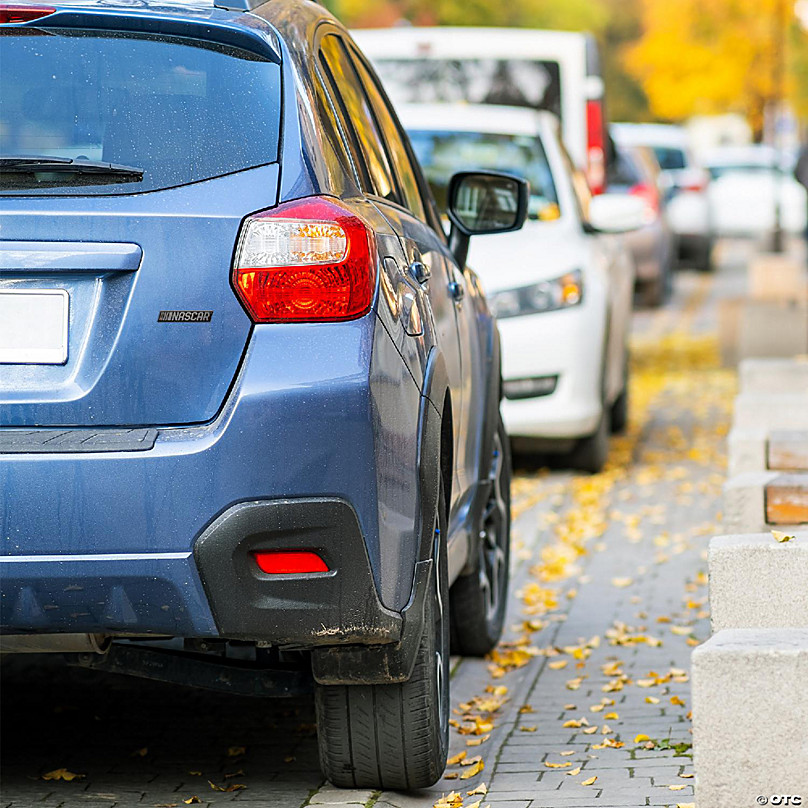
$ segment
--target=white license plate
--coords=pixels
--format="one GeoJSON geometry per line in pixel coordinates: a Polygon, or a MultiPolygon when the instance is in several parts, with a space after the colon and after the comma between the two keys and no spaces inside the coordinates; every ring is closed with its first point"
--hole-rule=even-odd
{"type": "Polygon", "coordinates": [[[68,329],[69,295],[65,289],[27,289],[23,290],[0,290],[0,364],[65,364],[68,353],[68,329]]]}

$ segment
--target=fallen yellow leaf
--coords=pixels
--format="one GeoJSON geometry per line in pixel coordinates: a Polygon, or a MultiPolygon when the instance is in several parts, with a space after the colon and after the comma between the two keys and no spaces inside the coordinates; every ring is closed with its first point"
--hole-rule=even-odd
{"type": "Polygon", "coordinates": [[[48,781],[55,780],[63,780],[69,782],[78,779],[82,779],[87,775],[74,773],[64,768],[60,768],[49,772],[41,776],[41,779],[48,781]]]}
{"type": "Polygon", "coordinates": [[[771,530],[771,533],[775,540],[780,543],[785,543],[795,539],[794,535],[775,530],[771,530]]]}
{"type": "Polygon", "coordinates": [[[581,785],[585,786],[589,786],[594,784],[597,780],[597,776],[594,776],[590,778],[581,782],[581,785]]]}
{"type": "Polygon", "coordinates": [[[484,763],[481,759],[474,764],[470,766],[461,774],[460,779],[469,779],[475,776],[484,769],[484,763]]]}
{"type": "Polygon", "coordinates": [[[447,765],[454,765],[458,763],[463,760],[466,756],[466,751],[464,750],[451,757],[447,761],[447,765]]]}
{"type": "Polygon", "coordinates": [[[641,743],[641,742],[650,740],[650,737],[646,734],[644,734],[640,733],[635,736],[634,743],[641,743]]]}

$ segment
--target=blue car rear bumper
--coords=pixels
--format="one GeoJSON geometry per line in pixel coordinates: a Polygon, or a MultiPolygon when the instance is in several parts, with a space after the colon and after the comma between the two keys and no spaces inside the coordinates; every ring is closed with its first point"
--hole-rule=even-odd
{"type": "MultiPolygon", "coordinates": [[[[7,633],[93,632],[136,635],[153,634],[186,637],[236,636],[295,644],[319,644],[350,641],[351,630],[365,625],[373,631],[353,641],[397,640],[398,614],[406,601],[381,605],[384,586],[378,523],[376,446],[373,430],[373,387],[370,374],[372,347],[378,328],[372,315],[350,324],[305,326],[305,340],[295,326],[257,326],[226,405],[212,424],[160,429],[154,447],[147,451],[34,454],[0,454],[0,630],[7,633]],[[323,526],[315,542],[337,568],[360,571],[338,586],[328,577],[314,584],[287,580],[274,605],[253,613],[248,627],[240,631],[233,621],[251,597],[253,606],[273,596],[267,588],[244,594],[256,581],[254,567],[242,581],[216,577],[229,562],[245,570],[242,555],[255,545],[238,541],[201,575],[199,554],[194,555],[198,540],[242,503],[273,503],[314,498],[342,503],[354,517],[356,540],[329,547],[340,539],[340,530],[323,526]],[[351,591],[370,608],[364,621],[349,608],[351,591]],[[313,626],[320,628],[320,639],[312,640],[313,626]]],[[[295,546],[294,518],[277,534],[264,537],[271,547],[295,546]]]]}

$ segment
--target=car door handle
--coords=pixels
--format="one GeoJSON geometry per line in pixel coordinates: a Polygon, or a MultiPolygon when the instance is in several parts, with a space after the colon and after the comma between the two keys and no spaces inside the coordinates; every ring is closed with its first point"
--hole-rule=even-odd
{"type": "Polygon", "coordinates": [[[453,280],[449,284],[449,291],[451,295],[455,302],[460,302],[464,298],[465,292],[464,286],[461,282],[453,280]]]}
{"type": "Polygon", "coordinates": [[[427,265],[420,261],[416,260],[411,263],[408,268],[409,273],[414,280],[420,285],[425,284],[431,276],[431,270],[427,265]]]}

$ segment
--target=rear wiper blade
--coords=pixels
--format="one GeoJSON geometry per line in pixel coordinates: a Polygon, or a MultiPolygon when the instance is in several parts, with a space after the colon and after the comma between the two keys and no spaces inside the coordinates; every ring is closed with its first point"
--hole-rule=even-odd
{"type": "Polygon", "coordinates": [[[65,172],[85,174],[100,174],[113,175],[138,179],[142,179],[145,170],[140,168],[100,161],[46,156],[22,156],[14,156],[0,157],[0,172],[19,173],[46,172],[65,172]]]}

